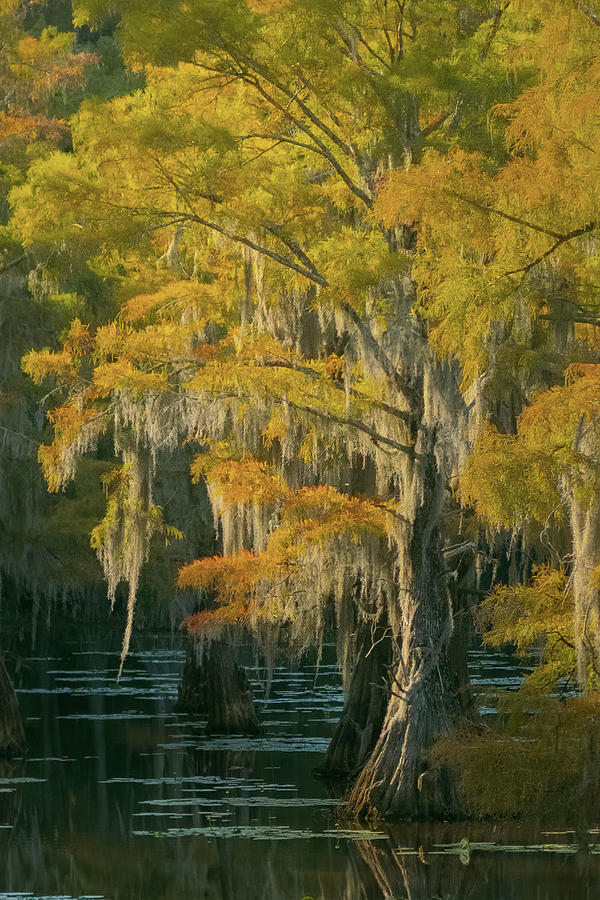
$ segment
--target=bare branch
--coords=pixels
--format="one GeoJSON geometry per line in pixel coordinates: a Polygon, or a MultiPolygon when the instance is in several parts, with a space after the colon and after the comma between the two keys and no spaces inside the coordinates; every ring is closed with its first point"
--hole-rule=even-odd
{"type": "MultiPolygon", "coordinates": [[[[410,417],[409,413],[398,409],[382,401],[367,397],[354,388],[350,387],[348,392],[358,399],[368,400],[371,406],[375,407],[406,423],[410,422],[410,417]]],[[[263,364],[263,365],[281,368],[286,368],[298,371],[316,380],[321,379],[322,375],[318,371],[307,366],[283,359],[276,359],[263,364]]],[[[329,383],[341,392],[345,393],[346,389],[342,384],[339,384],[332,380],[329,383]]]]}
{"type": "Polygon", "coordinates": [[[16,266],[22,262],[26,259],[26,254],[24,253],[21,255],[11,260],[4,265],[0,270],[0,275],[4,274],[7,271],[16,266]]]}
{"type": "Polygon", "coordinates": [[[571,232],[558,236],[554,243],[544,252],[524,266],[517,269],[506,272],[500,277],[506,277],[522,273],[525,274],[554,253],[562,244],[595,230],[598,226],[598,222],[592,222],[580,228],[572,230],[571,232]]]}
{"type": "Polygon", "coordinates": [[[443,193],[460,200],[468,205],[492,215],[496,215],[514,223],[531,229],[539,233],[545,234],[558,240],[565,237],[560,233],[522,218],[503,211],[467,196],[457,191],[448,190],[444,190],[443,193]]]}
{"type": "Polygon", "coordinates": [[[500,6],[495,12],[492,23],[492,27],[481,53],[481,60],[484,61],[488,56],[494,40],[499,30],[504,12],[507,10],[510,4],[511,0],[506,0],[503,6],[500,6]]]}

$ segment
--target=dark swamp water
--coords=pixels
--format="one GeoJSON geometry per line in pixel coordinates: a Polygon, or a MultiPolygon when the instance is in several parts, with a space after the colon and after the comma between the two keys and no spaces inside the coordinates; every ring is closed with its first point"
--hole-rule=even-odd
{"type": "MultiPolygon", "coordinates": [[[[600,897],[600,835],[550,834],[552,827],[461,823],[430,825],[407,824],[379,832],[361,831],[342,822],[339,802],[310,772],[321,760],[342,705],[341,681],[333,663],[276,669],[270,699],[265,700],[257,670],[250,670],[265,730],[257,739],[207,737],[202,721],[173,712],[185,655],[177,638],[164,634],[139,638],[121,683],[117,686],[118,637],[73,642],[52,658],[39,651],[23,660],[17,677],[30,748],[29,759],[0,764],[0,900],[95,898],[119,900],[378,900],[394,898],[461,900],[578,900],[600,897]]],[[[500,655],[473,653],[471,663],[474,684],[482,692],[491,685],[516,686],[521,678],[514,662],[500,655]]]]}

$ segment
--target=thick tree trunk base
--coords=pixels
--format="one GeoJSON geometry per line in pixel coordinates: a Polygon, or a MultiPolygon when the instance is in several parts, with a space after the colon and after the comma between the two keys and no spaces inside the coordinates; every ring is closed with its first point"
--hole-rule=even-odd
{"type": "Polygon", "coordinates": [[[465,813],[460,797],[457,778],[450,769],[427,766],[427,751],[438,733],[447,733],[454,719],[442,694],[436,673],[411,696],[409,704],[395,695],[390,702],[383,729],[376,746],[351,792],[347,812],[351,817],[371,819],[433,820],[463,818],[465,813]]]}
{"type": "Polygon", "coordinates": [[[331,779],[346,779],[361,769],[374,748],[381,731],[389,698],[387,687],[387,670],[392,660],[392,636],[385,636],[385,630],[380,628],[373,634],[367,622],[359,626],[356,653],[356,660],[342,714],[334,735],[330,743],[323,766],[312,771],[315,776],[331,779]]]}
{"type": "Polygon", "coordinates": [[[0,654],[0,757],[9,758],[20,755],[25,751],[26,743],[22,721],[15,691],[5,666],[2,656],[0,654]]]}
{"type": "Polygon", "coordinates": [[[178,691],[178,698],[176,706],[176,711],[194,714],[203,715],[207,713],[207,693],[206,674],[204,666],[198,662],[193,643],[188,650],[181,681],[178,691]]]}
{"type": "Polygon", "coordinates": [[[193,647],[186,661],[177,707],[181,711],[206,715],[208,732],[212,734],[257,734],[260,726],[256,714],[251,686],[243,668],[236,663],[234,646],[225,638],[213,641],[197,656],[193,647]]]}

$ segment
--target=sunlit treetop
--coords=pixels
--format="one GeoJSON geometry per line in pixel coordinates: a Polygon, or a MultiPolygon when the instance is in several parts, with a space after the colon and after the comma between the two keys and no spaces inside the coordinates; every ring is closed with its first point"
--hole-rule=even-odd
{"type": "MultiPolygon", "coordinates": [[[[528,36],[508,59],[509,64],[528,61],[536,78],[512,101],[492,105],[489,115],[489,130],[506,146],[507,158],[496,163],[484,154],[457,149],[449,153],[428,152],[419,166],[393,172],[380,192],[376,212],[386,224],[409,221],[417,229],[419,253],[413,271],[419,287],[419,308],[432,324],[432,342],[442,354],[460,358],[467,383],[494,365],[495,355],[504,342],[525,348],[537,345],[546,354],[561,327],[597,322],[598,234],[600,203],[596,146],[599,126],[600,74],[598,63],[600,28],[592,9],[584,4],[543,2],[519,5],[514,15],[527,14],[531,24],[528,36]]],[[[554,347],[564,352],[563,367],[571,361],[559,341],[554,347]]],[[[595,350],[598,337],[591,331],[586,335],[595,350]]]]}
{"type": "Polygon", "coordinates": [[[521,416],[517,435],[503,435],[489,425],[479,439],[461,482],[461,490],[464,500],[473,504],[481,517],[494,525],[517,528],[529,521],[542,528],[553,520],[565,522],[573,496],[586,507],[593,501],[600,487],[600,371],[598,365],[573,366],[569,371],[567,385],[544,391],[527,407],[521,416]]]}

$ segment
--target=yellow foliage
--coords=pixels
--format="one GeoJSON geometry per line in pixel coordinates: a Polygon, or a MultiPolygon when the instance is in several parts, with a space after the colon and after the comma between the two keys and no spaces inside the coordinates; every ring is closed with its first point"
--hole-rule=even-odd
{"type": "Polygon", "coordinates": [[[140,395],[147,391],[165,391],[168,387],[168,381],[165,374],[160,372],[145,372],[135,367],[126,359],[121,359],[115,362],[101,364],[95,367],[93,379],[94,385],[97,389],[100,397],[106,397],[113,391],[130,390],[136,395],[140,395]]]}
{"type": "Polygon", "coordinates": [[[284,421],[280,416],[273,415],[265,429],[262,430],[263,443],[266,449],[271,449],[274,441],[277,440],[281,441],[286,435],[288,431],[288,427],[284,421]]]}
{"type": "Polygon", "coordinates": [[[76,317],[71,323],[67,336],[64,342],[64,351],[71,354],[74,358],[90,353],[94,345],[94,341],[89,329],[89,325],[84,324],[76,317]]]}
{"type": "Polygon", "coordinates": [[[69,381],[77,377],[78,369],[77,363],[73,353],[66,350],[58,352],[44,349],[37,351],[31,351],[23,357],[22,364],[23,371],[37,384],[41,384],[48,376],[54,376],[62,380],[69,381]]]}
{"type": "Polygon", "coordinates": [[[518,527],[529,519],[543,525],[550,517],[564,515],[564,480],[572,491],[583,492],[592,496],[600,484],[600,447],[583,455],[575,445],[577,431],[581,423],[594,423],[594,430],[600,419],[600,366],[576,364],[567,369],[565,386],[555,387],[540,393],[520,416],[517,435],[503,435],[490,425],[484,427],[460,481],[460,493],[464,502],[474,505],[478,515],[493,524],[500,524],[506,527],[518,527]]]}
{"type": "Polygon", "coordinates": [[[192,465],[192,474],[194,482],[204,478],[225,505],[244,503],[266,504],[283,502],[289,498],[291,491],[285,483],[266,462],[261,461],[251,454],[247,454],[238,459],[221,457],[217,454],[206,453],[197,455],[192,465]]]}

